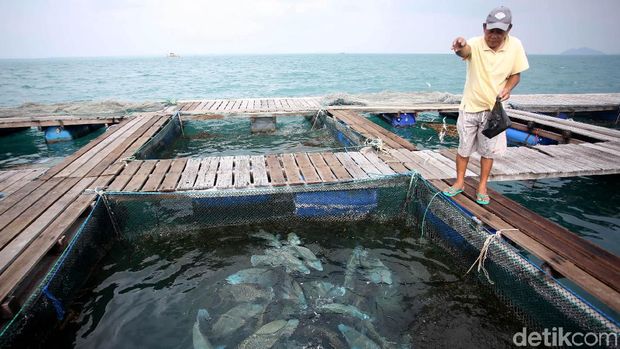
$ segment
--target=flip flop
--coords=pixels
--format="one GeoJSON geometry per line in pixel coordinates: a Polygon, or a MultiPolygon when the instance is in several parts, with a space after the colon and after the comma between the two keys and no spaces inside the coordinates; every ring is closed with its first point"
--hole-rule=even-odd
{"type": "Polygon", "coordinates": [[[447,190],[443,191],[443,194],[448,197],[453,197],[463,192],[463,189],[458,189],[452,186],[450,186],[447,190]]]}
{"type": "Polygon", "coordinates": [[[487,205],[490,203],[490,199],[489,195],[486,194],[476,193],[476,202],[481,205],[487,205]]]}

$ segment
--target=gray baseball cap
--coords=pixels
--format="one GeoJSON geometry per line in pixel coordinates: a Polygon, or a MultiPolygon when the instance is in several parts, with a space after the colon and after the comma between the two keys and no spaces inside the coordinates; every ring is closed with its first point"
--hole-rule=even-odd
{"type": "Polygon", "coordinates": [[[495,8],[491,11],[487,17],[486,22],[486,29],[490,30],[491,29],[500,29],[507,32],[512,21],[512,17],[510,9],[501,5],[500,7],[495,8]]]}

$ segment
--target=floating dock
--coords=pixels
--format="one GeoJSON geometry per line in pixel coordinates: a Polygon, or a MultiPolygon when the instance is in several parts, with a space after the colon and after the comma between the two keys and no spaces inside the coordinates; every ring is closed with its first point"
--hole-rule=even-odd
{"type": "MultiPolygon", "coordinates": [[[[300,113],[321,114],[338,129],[353,134],[372,145],[355,151],[212,157],[164,160],[134,160],[134,154],[172,120],[174,110],[170,109],[160,113],[142,113],[123,120],[61,163],[47,170],[0,171],[0,186],[7,194],[0,201],[0,300],[3,319],[10,318],[21,305],[40,276],[56,258],[97,196],[97,190],[165,192],[219,189],[234,190],[255,187],[298,186],[346,181],[417,172],[430,181],[439,190],[444,190],[455,175],[455,149],[417,150],[413,144],[366,119],[360,111],[389,112],[395,107],[368,106],[348,108],[344,106],[323,108],[318,98],[203,100],[180,103],[176,108],[182,113],[224,114],[263,113],[300,113]]],[[[567,278],[616,311],[620,311],[620,261],[618,257],[564,229],[495,192],[491,192],[493,203],[483,207],[474,203],[476,181],[479,171],[475,160],[469,164],[466,194],[455,197],[455,201],[475,214],[482,222],[495,229],[519,229],[503,234],[506,238],[543,260],[551,269],[567,278]]],[[[553,118],[525,111],[511,110],[509,114],[515,123],[522,125],[532,132],[546,132],[562,141],[558,145],[511,148],[505,158],[496,161],[490,180],[510,180],[620,173],[620,131],[553,118]]],[[[437,105],[411,105],[399,111],[454,110],[454,105],[442,109],[437,105]]]]}

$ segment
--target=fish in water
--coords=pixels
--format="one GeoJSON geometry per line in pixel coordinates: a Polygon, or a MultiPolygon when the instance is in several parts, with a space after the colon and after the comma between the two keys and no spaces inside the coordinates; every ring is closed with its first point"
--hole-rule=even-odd
{"type": "Polygon", "coordinates": [[[343,297],[346,293],[346,289],[340,286],[336,286],[329,282],[314,280],[316,281],[307,282],[303,284],[304,290],[309,299],[320,300],[326,300],[333,301],[334,298],[343,297]]]}
{"type": "Polygon", "coordinates": [[[299,324],[299,320],[295,319],[290,320],[277,320],[264,325],[253,334],[244,340],[239,345],[238,349],[265,349],[273,347],[278,340],[290,337],[297,328],[299,324]]]}
{"type": "Polygon", "coordinates": [[[360,257],[360,265],[366,278],[372,282],[376,284],[383,283],[390,285],[392,284],[392,276],[391,272],[378,258],[370,257],[367,250],[362,250],[359,255],[360,257]]]}
{"type": "Polygon", "coordinates": [[[277,248],[281,248],[282,244],[279,240],[279,236],[269,233],[262,229],[261,229],[256,233],[250,234],[250,236],[263,239],[266,240],[268,245],[277,248]]]}
{"type": "Polygon", "coordinates": [[[357,318],[361,320],[370,320],[370,316],[364,313],[354,306],[337,303],[328,303],[319,305],[316,309],[320,312],[326,312],[344,315],[357,318]]]}
{"type": "Polygon", "coordinates": [[[293,254],[290,250],[282,248],[276,249],[265,249],[265,255],[255,255],[251,256],[251,262],[253,266],[269,266],[276,267],[283,266],[289,274],[290,273],[296,271],[305,274],[309,274],[310,270],[306,267],[302,261],[293,254]]]}
{"type": "Polygon", "coordinates": [[[307,303],[306,298],[302,289],[298,282],[288,275],[285,274],[282,281],[281,286],[280,284],[281,298],[283,300],[289,300],[299,305],[299,308],[303,309],[307,309],[307,303]]]}
{"type": "Polygon", "coordinates": [[[236,302],[250,303],[259,300],[264,300],[268,302],[272,300],[274,296],[274,292],[272,286],[264,289],[259,288],[254,285],[250,284],[235,284],[233,285],[229,285],[221,291],[221,298],[234,300],[236,302]]]}
{"type": "Polygon", "coordinates": [[[320,261],[312,251],[305,247],[296,245],[288,246],[285,248],[295,256],[301,259],[305,264],[314,269],[318,271],[323,271],[322,263],[320,261]]]}
{"type": "Polygon", "coordinates": [[[193,344],[194,349],[212,349],[213,347],[208,339],[204,334],[204,330],[207,326],[206,322],[210,319],[210,315],[206,309],[199,309],[193,328],[192,334],[193,344]]]}
{"type": "Polygon", "coordinates": [[[251,268],[247,269],[241,270],[227,277],[226,280],[229,284],[235,285],[240,284],[258,284],[269,288],[272,284],[274,274],[273,270],[268,269],[264,268],[251,268]]]}
{"type": "Polygon", "coordinates": [[[243,326],[251,319],[263,312],[265,308],[265,305],[243,303],[234,307],[225,313],[221,315],[219,319],[212,325],[212,332],[216,338],[223,338],[228,336],[243,326]]]}
{"type": "Polygon", "coordinates": [[[289,233],[287,237],[288,244],[292,246],[296,246],[301,245],[301,241],[299,237],[294,233],[289,233]]]}
{"type": "Polygon", "coordinates": [[[347,326],[343,324],[339,324],[338,327],[339,331],[342,333],[350,348],[361,349],[380,349],[380,346],[364,335],[351,327],[347,326]]]}
{"type": "Polygon", "coordinates": [[[355,275],[358,268],[360,264],[360,257],[361,247],[358,246],[352,251],[351,256],[348,261],[345,272],[344,281],[344,285],[343,285],[346,289],[353,290],[355,282],[355,275]]]}

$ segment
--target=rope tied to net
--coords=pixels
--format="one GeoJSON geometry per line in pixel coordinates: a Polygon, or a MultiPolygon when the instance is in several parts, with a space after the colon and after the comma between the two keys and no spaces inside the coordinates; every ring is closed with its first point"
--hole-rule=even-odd
{"type": "Polygon", "coordinates": [[[320,116],[324,114],[325,111],[324,110],[320,108],[317,112],[314,118],[313,123],[311,129],[312,130],[314,130],[316,124],[320,116]]]}
{"type": "Polygon", "coordinates": [[[484,266],[484,263],[487,258],[489,250],[491,245],[494,240],[501,241],[503,231],[518,231],[518,229],[510,228],[505,229],[501,229],[490,235],[486,238],[480,251],[480,254],[468,270],[464,275],[467,275],[477,264],[477,270],[478,272],[482,271],[490,284],[495,284],[490,278],[488,272],[484,266]]]}
{"type": "Polygon", "coordinates": [[[132,161],[136,160],[135,156],[130,156],[128,157],[122,158],[118,161],[123,162],[126,164],[132,161]]]}
{"type": "Polygon", "coordinates": [[[95,194],[102,198],[105,207],[113,227],[114,233],[118,236],[120,236],[120,230],[118,226],[117,222],[110,204],[107,197],[105,190],[99,187],[95,187],[94,190],[95,194]]]}
{"type": "Polygon", "coordinates": [[[441,191],[437,191],[432,197],[429,201],[429,202],[426,209],[425,210],[422,221],[421,226],[421,236],[419,237],[424,237],[424,229],[426,217],[429,209],[432,204],[433,201],[439,194],[443,193],[441,191]]]}

